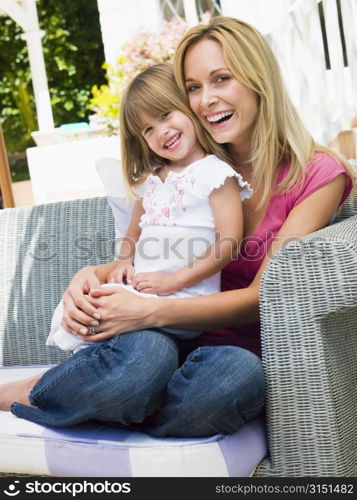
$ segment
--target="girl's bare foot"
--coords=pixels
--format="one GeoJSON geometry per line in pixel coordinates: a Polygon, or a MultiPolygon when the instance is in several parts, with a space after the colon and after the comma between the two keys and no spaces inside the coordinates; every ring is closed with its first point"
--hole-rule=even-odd
{"type": "Polygon", "coordinates": [[[7,383],[0,385],[0,410],[5,411],[10,411],[11,404],[14,402],[18,402],[28,406],[32,406],[29,401],[28,396],[30,392],[38,380],[41,378],[42,374],[40,374],[35,376],[21,380],[7,383]]]}

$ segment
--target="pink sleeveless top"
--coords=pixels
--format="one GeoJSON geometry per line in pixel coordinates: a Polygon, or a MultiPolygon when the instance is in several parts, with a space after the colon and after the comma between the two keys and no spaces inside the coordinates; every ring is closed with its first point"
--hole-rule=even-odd
{"type": "MultiPolygon", "coordinates": [[[[316,153],[314,159],[307,166],[307,173],[305,182],[303,186],[295,186],[285,193],[276,194],[271,197],[263,220],[252,235],[243,240],[239,257],[223,269],[221,280],[221,290],[225,291],[246,288],[253,280],[262,263],[272,241],[286,220],[291,210],[315,191],[328,183],[343,172],[346,176],[346,186],[340,204],[344,202],[350,193],[352,186],[351,180],[343,166],[333,157],[325,153],[316,153]]],[[[251,351],[260,356],[261,352],[260,339],[260,323],[255,323],[205,332],[195,339],[201,345],[232,345],[241,347],[251,351]]],[[[286,162],[281,167],[277,182],[280,183],[288,173],[290,166],[290,162],[286,162]]]]}

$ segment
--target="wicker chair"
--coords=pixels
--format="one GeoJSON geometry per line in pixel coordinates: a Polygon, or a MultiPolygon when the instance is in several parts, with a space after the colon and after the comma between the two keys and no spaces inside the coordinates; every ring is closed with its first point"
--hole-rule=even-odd
{"type": "MultiPolygon", "coordinates": [[[[357,434],[355,428],[357,416],[357,217],[357,206],[347,201],[339,217],[339,222],[290,244],[274,257],[263,277],[261,289],[261,308],[263,360],[267,384],[267,426],[270,455],[258,467],[255,474],[261,476],[357,476],[357,434]]],[[[65,358],[57,349],[46,348],[45,343],[51,315],[71,277],[81,266],[108,261],[113,254],[114,230],[111,211],[105,198],[96,198],[5,210],[0,212],[0,280],[1,284],[0,315],[0,366],[53,364],[65,358]]]]}
{"type": "Polygon", "coordinates": [[[354,204],[350,200],[345,203],[336,223],[288,245],[273,258],[263,277],[260,302],[262,326],[263,361],[266,377],[267,391],[266,410],[270,459],[261,463],[256,473],[261,476],[357,476],[357,435],[355,422],[357,417],[357,214],[356,198],[354,204]]]}

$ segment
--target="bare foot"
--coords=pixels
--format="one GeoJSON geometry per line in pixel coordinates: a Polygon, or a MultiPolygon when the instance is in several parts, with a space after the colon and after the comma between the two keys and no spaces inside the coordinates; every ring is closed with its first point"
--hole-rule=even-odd
{"type": "Polygon", "coordinates": [[[0,410],[5,411],[10,411],[11,404],[14,402],[18,402],[28,406],[32,406],[29,401],[28,396],[30,392],[38,380],[41,378],[42,374],[40,374],[35,376],[17,381],[11,382],[4,384],[0,385],[0,410]]]}

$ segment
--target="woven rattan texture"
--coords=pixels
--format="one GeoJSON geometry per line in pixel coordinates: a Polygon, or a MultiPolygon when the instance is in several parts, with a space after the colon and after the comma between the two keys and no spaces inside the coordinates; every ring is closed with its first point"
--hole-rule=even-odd
{"type": "MultiPolygon", "coordinates": [[[[356,195],[351,194],[349,197],[342,206],[340,211],[336,218],[336,222],[338,222],[342,220],[357,214],[357,192],[356,195]]],[[[357,167],[355,171],[357,177],[357,167]]]]}
{"type": "Polygon", "coordinates": [[[113,258],[114,226],[111,211],[105,198],[89,199],[4,210],[0,211],[0,281],[1,285],[0,298],[0,364],[5,366],[10,365],[25,365],[53,363],[65,358],[58,349],[45,347],[45,340],[49,331],[51,316],[71,278],[78,269],[86,265],[105,262],[113,258]]]}
{"type": "Polygon", "coordinates": [[[357,215],[289,244],[273,258],[262,280],[260,305],[262,325],[263,362],[266,375],[270,461],[261,465],[256,475],[307,476],[357,476],[357,435],[355,429],[357,411],[357,215]]]}

